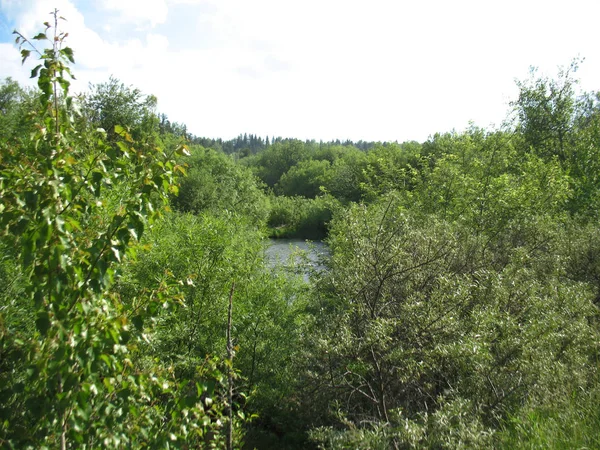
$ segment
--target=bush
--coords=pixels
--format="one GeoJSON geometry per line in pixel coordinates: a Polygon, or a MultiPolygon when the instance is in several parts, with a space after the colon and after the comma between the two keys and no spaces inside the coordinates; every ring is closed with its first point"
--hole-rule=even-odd
{"type": "Polygon", "coordinates": [[[562,387],[567,384],[585,389],[588,378],[596,372],[589,359],[597,352],[598,332],[595,326],[596,311],[591,302],[592,295],[587,285],[563,278],[565,259],[553,257],[558,247],[548,244],[565,238],[559,225],[534,220],[528,225],[537,229],[513,242],[502,265],[486,249],[491,247],[488,238],[433,216],[405,210],[395,196],[389,196],[370,206],[356,205],[334,219],[328,240],[332,251],[331,269],[319,283],[319,296],[311,307],[318,311],[313,330],[306,335],[312,359],[307,361],[307,384],[318,386],[314,408],[326,410],[333,405],[344,405],[343,414],[356,428],[365,423],[388,424],[395,439],[400,443],[410,443],[400,430],[405,419],[423,433],[414,446],[450,447],[488,442],[489,428],[496,428],[499,422],[525,405],[545,404],[550,396],[563,396],[562,387]],[[546,235],[546,247],[540,247],[535,239],[546,235]]]}
{"type": "Polygon", "coordinates": [[[236,163],[228,156],[214,150],[197,147],[192,150],[192,155],[184,160],[187,165],[187,176],[181,180],[178,195],[172,197],[172,203],[175,209],[184,212],[198,213],[207,211],[217,215],[222,213],[226,216],[233,213],[245,215],[258,225],[262,225],[267,218],[268,210],[268,202],[251,170],[236,163]]]}
{"type": "Polygon", "coordinates": [[[333,212],[338,206],[337,201],[330,197],[318,197],[314,199],[308,199],[301,197],[289,197],[271,196],[271,208],[268,223],[273,237],[295,237],[309,239],[321,239],[326,236],[329,222],[332,218],[333,212]]]}

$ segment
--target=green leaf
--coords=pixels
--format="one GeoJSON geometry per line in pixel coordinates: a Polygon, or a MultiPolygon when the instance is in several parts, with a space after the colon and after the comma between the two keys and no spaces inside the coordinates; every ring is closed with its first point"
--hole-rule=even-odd
{"type": "Polygon", "coordinates": [[[114,387],[112,383],[110,378],[104,378],[103,383],[105,386],[108,392],[111,393],[114,391],[114,387]]]}
{"type": "Polygon", "coordinates": [[[101,353],[100,358],[106,364],[108,368],[111,368],[112,366],[110,358],[106,354],[102,354],[101,353]]]}
{"type": "Polygon", "coordinates": [[[41,64],[37,66],[31,71],[31,74],[30,78],[36,78],[38,75],[39,70],[42,66],[41,64]]]}
{"type": "MultiPolygon", "coordinates": [[[[65,48],[61,50],[62,54],[66,56],[68,60],[72,63],[74,63],[73,50],[69,47],[65,47],[65,48]]],[[[66,35],[65,36],[66,38],[66,35]]]]}
{"type": "Polygon", "coordinates": [[[31,51],[25,49],[21,50],[22,62],[23,64],[30,55],[31,53],[31,51]]]}
{"type": "Polygon", "coordinates": [[[177,154],[187,156],[191,156],[191,152],[190,154],[189,149],[185,144],[183,145],[179,145],[181,146],[177,147],[176,152],[177,154]]]}
{"type": "Polygon", "coordinates": [[[34,40],[43,40],[48,39],[45,33],[40,32],[40,33],[33,37],[34,40]]]}
{"type": "Polygon", "coordinates": [[[58,78],[58,81],[64,92],[67,92],[70,85],[70,83],[69,81],[64,79],[65,78],[58,78]]]}
{"type": "Polygon", "coordinates": [[[118,143],[117,141],[117,145],[122,152],[124,153],[128,153],[129,151],[129,147],[123,142],[119,141],[118,143]]]}

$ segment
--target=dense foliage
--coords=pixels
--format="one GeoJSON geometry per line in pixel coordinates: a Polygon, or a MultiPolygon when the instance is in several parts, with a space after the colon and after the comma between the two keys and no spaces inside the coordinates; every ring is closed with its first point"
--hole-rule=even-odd
{"type": "Polygon", "coordinates": [[[600,254],[600,94],[579,92],[576,81],[577,61],[550,80],[535,74],[517,84],[521,93],[512,105],[513,121],[500,130],[478,129],[434,135],[427,142],[385,143],[319,142],[243,135],[233,141],[201,139],[155,112],[156,99],[113,78],[78,97],[70,96],[70,66],[75,59],[55,21],[31,40],[17,33],[24,60],[36,53],[38,89],[27,90],[8,78],[0,88],[0,444],[4,448],[462,448],[599,448],[600,254]],[[267,236],[326,239],[330,256],[308,278],[296,263],[274,264],[266,259],[267,236]]]}
{"type": "MultiPolygon", "coordinates": [[[[0,166],[1,227],[5,257],[18,262],[18,266],[3,262],[3,279],[9,287],[9,277],[15,277],[19,285],[3,292],[0,336],[2,417],[0,441],[3,446],[26,448],[106,447],[160,445],[181,442],[203,442],[210,431],[218,428],[221,406],[207,401],[212,392],[202,383],[175,379],[172,369],[155,363],[142,366],[136,354],[145,337],[135,326],[137,317],[143,318],[161,305],[169,306],[178,297],[167,280],[145,298],[146,311],[137,311],[133,319],[112,286],[122,264],[171,192],[176,192],[176,175],[184,170],[174,162],[173,153],[184,147],[165,151],[149,142],[133,140],[129,132],[117,125],[115,146],[110,144],[101,132],[81,134],[74,126],[73,100],[68,93],[72,49],[63,45],[65,35],[57,30],[58,18],[55,12],[54,26],[47,24],[46,31],[33,38],[48,47],[38,52],[30,41],[19,34],[17,41],[39,53],[41,64],[34,69],[40,91],[37,110],[32,112],[35,133],[28,139],[3,141],[0,166]]],[[[203,366],[199,374],[203,380],[219,380],[216,368],[203,366]]],[[[21,51],[25,60],[31,52],[26,47],[21,51]]]]}

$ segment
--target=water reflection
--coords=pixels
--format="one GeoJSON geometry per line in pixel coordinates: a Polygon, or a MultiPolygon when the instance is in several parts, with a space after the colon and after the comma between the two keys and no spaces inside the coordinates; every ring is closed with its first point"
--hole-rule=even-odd
{"type": "Polygon", "coordinates": [[[310,273],[315,270],[319,271],[325,268],[323,262],[329,255],[328,247],[321,241],[307,241],[299,239],[270,239],[270,243],[265,252],[269,266],[274,267],[279,264],[285,265],[286,267],[295,268],[297,272],[303,274],[305,281],[308,281],[310,273]]]}

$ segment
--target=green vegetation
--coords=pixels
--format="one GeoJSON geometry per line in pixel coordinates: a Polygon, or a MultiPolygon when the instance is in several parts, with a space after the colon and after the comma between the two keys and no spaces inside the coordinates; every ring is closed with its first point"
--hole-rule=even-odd
{"type": "Polygon", "coordinates": [[[32,71],[39,89],[26,90],[8,78],[0,86],[0,442],[2,448],[467,448],[599,448],[600,350],[600,94],[577,91],[575,62],[551,80],[531,73],[512,106],[514,122],[497,131],[472,127],[461,133],[436,134],[424,143],[317,142],[243,135],[232,141],[202,139],[155,111],[156,99],[112,78],[79,97],[70,96],[71,65],[75,59],[55,21],[31,40],[17,33],[24,60],[37,54],[40,64],[32,71]],[[312,274],[308,283],[296,267],[270,265],[265,256],[268,236],[325,239],[330,251],[324,270],[312,274]]]}

